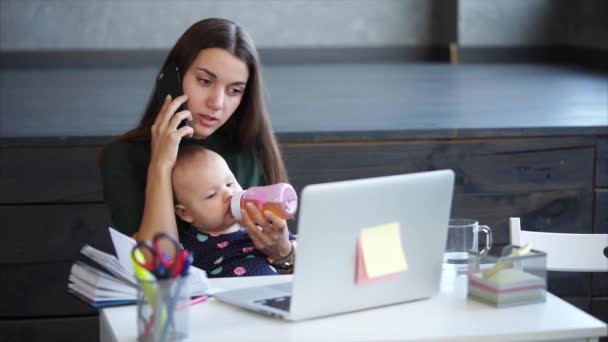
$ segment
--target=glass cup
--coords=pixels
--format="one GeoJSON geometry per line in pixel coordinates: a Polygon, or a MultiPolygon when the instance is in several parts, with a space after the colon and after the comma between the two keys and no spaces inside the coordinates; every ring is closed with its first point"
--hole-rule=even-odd
{"type": "Polygon", "coordinates": [[[163,341],[177,341],[182,340],[188,337],[189,291],[187,277],[181,277],[155,280],[142,280],[138,279],[137,298],[137,319],[138,341],[152,342],[163,341]]]}
{"type": "Polygon", "coordinates": [[[447,240],[443,263],[445,269],[454,269],[458,271],[466,271],[469,263],[469,251],[476,252],[482,255],[486,254],[490,250],[492,243],[492,233],[490,227],[483,225],[479,225],[478,221],[471,219],[453,218],[449,220],[447,240]],[[479,252],[479,232],[485,233],[485,247],[479,252]]]}

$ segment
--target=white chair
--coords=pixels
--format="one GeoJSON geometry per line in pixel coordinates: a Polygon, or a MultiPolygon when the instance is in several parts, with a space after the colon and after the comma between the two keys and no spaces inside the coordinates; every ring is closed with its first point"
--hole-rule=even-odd
{"type": "Polygon", "coordinates": [[[510,218],[510,238],[511,244],[523,246],[527,243],[531,243],[533,248],[547,253],[547,270],[552,271],[581,272],[608,272],[608,257],[604,254],[604,250],[608,247],[608,234],[582,234],[560,233],[537,232],[521,230],[520,222],[520,218],[510,218]]]}

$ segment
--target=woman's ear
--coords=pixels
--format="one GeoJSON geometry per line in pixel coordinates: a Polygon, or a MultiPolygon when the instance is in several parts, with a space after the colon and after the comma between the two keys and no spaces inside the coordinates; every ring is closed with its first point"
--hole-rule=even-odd
{"type": "Polygon", "coordinates": [[[180,204],[176,204],[175,207],[175,212],[178,217],[184,221],[188,223],[192,223],[193,222],[193,218],[190,214],[188,210],[182,205],[180,204]]]}

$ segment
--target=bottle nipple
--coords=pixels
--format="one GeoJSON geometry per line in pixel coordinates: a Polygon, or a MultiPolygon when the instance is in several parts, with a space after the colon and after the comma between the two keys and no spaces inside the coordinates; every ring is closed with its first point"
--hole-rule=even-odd
{"type": "Polygon", "coordinates": [[[231,199],[230,207],[232,215],[237,221],[241,219],[242,215],[241,214],[241,199],[244,193],[244,190],[242,190],[234,193],[232,198],[231,199]]]}

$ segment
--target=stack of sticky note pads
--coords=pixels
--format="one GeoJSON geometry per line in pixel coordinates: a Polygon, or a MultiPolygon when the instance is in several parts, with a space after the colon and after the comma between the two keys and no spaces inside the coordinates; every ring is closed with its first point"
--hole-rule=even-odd
{"type": "Polygon", "coordinates": [[[499,307],[540,302],[545,300],[546,283],[544,278],[515,268],[505,268],[495,272],[487,272],[480,271],[468,274],[468,297],[492,304],[499,307]]]}

